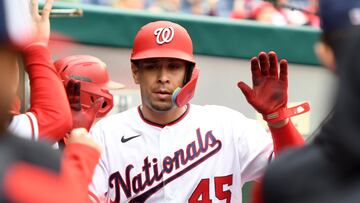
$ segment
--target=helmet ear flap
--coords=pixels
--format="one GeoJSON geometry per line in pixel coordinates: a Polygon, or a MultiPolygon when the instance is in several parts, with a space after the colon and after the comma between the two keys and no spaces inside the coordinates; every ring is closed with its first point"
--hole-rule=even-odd
{"type": "Polygon", "coordinates": [[[181,107],[185,105],[191,100],[194,95],[197,82],[199,73],[199,69],[195,67],[194,68],[192,72],[190,81],[189,81],[181,88],[177,88],[173,93],[172,97],[173,103],[179,107],[181,107]]]}
{"type": "Polygon", "coordinates": [[[183,87],[184,86],[191,80],[192,75],[195,65],[196,64],[191,63],[187,63],[186,68],[185,75],[183,83],[183,87]]]}
{"type": "Polygon", "coordinates": [[[103,117],[112,109],[113,105],[113,96],[108,89],[104,88],[101,88],[94,84],[90,83],[84,83],[86,82],[82,83],[82,88],[80,92],[81,108],[84,109],[89,109],[98,99],[102,97],[104,100],[100,108],[99,109],[96,117],[100,118],[103,117]]]}

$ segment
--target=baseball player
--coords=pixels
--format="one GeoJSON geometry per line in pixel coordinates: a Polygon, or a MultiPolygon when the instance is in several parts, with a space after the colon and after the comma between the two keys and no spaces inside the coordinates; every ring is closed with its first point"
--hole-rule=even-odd
{"type": "Polygon", "coordinates": [[[109,92],[112,90],[118,90],[124,88],[124,85],[110,80],[106,64],[96,57],[88,55],[73,55],[57,60],[54,64],[58,72],[66,90],[71,109],[73,121],[73,128],[83,127],[89,130],[97,117],[99,119],[106,116],[113,106],[113,95],[109,92]]]}
{"type": "Polygon", "coordinates": [[[241,188],[245,182],[259,179],[264,168],[275,153],[289,145],[302,144],[303,140],[288,118],[309,108],[305,105],[299,107],[287,109],[287,63],[284,59],[280,63],[280,74],[278,74],[277,58],[275,52],[261,53],[252,59],[253,89],[242,82],[238,84],[248,100],[264,117],[270,127],[272,139],[256,121],[247,118],[242,114],[226,107],[210,105],[200,106],[188,103],[194,94],[199,72],[194,59],[191,39],[184,27],[168,21],[156,21],[145,25],[140,29],[135,38],[131,55],[131,68],[134,81],[140,86],[142,104],[136,108],[102,119],[91,129],[90,134],[105,150],[95,171],[92,183],[89,188],[90,194],[95,202],[191,202],[242,202],[241,188]]]}
{"type": "MultiPolygon", "coordinates": [[[[13,91],[7,86],[13,82],[13,77],[9,77],[16,67],[16,62],[19,54],[21,54],[24,47],[28,45],[28,42],[20,42],[16,40],[17,36],[23,39],[30,35],[31,31],[28,25],[32,25],[25,17],[30,11],[27,5],[30,3],[26,0],[22,1],[4,0],[0,2],[0,152],[0,182],[1,186],[0,197],[0,202],[54,203],[73,202],[89,202],[87,191],[88,184],[90,183],[93,171],[100,156],[100,151],[99,146],[88,137],[85,129],[78,129],[72,132],[69,140],[69,144],[64,151],[62,162],[60,164],[60,157],[58,151],[53,150],[48,144],[37,142],[32,142],[12,134],[8,132],[9,108],[13,95],[13,91]]],[[[34,57],[33,65],[39,64],[35,68],[51,67],[51,64],[44,53],[47,47],[43,45],[32,45],[40,40],[37,38],[30,40],[31,46],[37,47],[38,53],[38,58],[34,57]]],[[[52,6],[52,0],[47,0],[44,5],[44,11],[41,17],[42,21],[48,21],[49,14],[52,6]]],[[[37,19],[38,12],[37,10],[38,4],[37,0],[32,0],[32,12],[37,19]]],[[[37,24],[37,30],[42,29],[47,30],[47,28],[37,24]]]]}
{"type": "MultiPolygon", "coordinates": [[[[70,131],[72,122],[71,113],[66,97],[66,93],[62,84],[57,75],[56,70],[52,62],[50,53],[47,47],[50,34],[50,24],[47,16],[41,16],[37,13],[27,17],[33,21],[28,24],[34,24],[34,34],[37,39],[35,42],[28,43],[23,50],[23,54],[25,69],[29,76],[30,84],[30,101],[31,107],[25,114],[19,114],[18,109],[13,109],[11,121],[8,130],[14,134],[28,139],[35,140],[41,139],[54,143],[62,139],[66,132],[70,131]]],[[[12,83],[14,87],[13,97],[16,104],[16,91],[18,84],[18,80],[14,79],[12,83]]],[[[17,67],[8,77],[18,78],[18,70],[17,67]]]]}

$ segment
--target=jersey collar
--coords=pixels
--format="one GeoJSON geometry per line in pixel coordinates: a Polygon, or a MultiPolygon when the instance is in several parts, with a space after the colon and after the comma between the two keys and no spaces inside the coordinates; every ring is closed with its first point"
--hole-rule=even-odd
{"type": "Polygon", "coordinates": [[[187,107],[185,112],[179,117],[173,121],[170,122],[166,124],[159,124],[149,120],[145,118],[141,110],[140,105],[139,105],[137,109],[141,119],[146,123],[153,126],[161,128],[164,128],[166,126],[170,126],[175,124],[181,121],[188,113],[190,109],[190,104],[187,104],[186,107],[187,107]]]}

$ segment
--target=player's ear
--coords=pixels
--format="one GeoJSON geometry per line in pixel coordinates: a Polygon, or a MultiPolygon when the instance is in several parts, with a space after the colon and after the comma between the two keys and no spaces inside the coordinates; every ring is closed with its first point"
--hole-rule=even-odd
{"type": "Polygon", "coordinates": [[[327,44],[321,41],[316,43],[314,48],[315,50],[315,52],[321,63],[328,69],[333,72],[336,72],[336,63],[334,53],[332,48],[327,44]]]}
{"type": "Polygon", "coordinates": [[[138,66],[139,64],[135,62],[131,62],[131,66],[132,74],[135,84],[139,84],[140,83],[139,76],[139,68],[138,66]]]}

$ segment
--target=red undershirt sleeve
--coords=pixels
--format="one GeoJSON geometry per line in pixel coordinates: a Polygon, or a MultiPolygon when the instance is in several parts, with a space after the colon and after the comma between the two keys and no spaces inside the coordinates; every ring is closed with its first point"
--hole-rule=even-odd
{"type": "MultiPolygon", "coordinates": [[[[282,151],[290,147],[299,146],[301,146],[305,144],[305,142],[301,135],[295,127],[292,122],[289,118],[289,122],[284,126],[280,128],[275,128],[269,127],[272,135],[275,155],[276,155],[282,151]]],[[[264,202],[262,193],[262,189],[263,185],[261,179],[259,182],[255,182],[252,189],[252,203],[262,203],[264,202]]]]}
{"type": "Polygon", "coordinates": [[[305,142],[301,135],[298,131],[294,126],[291,120],[290,118],[289,121],[284,127],[278,128],[269,127],[270,129],[273,140],[274,150],[275,155],[276,155],[283,150],[290,147],[299,146],[304,145],[305,142]]]}

